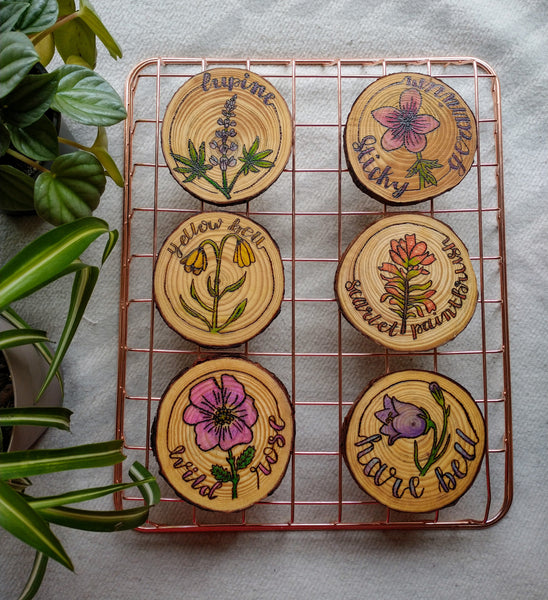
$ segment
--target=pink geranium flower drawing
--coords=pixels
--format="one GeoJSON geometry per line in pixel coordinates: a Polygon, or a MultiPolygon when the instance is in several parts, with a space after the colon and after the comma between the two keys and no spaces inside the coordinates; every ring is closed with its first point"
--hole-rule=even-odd
{"type": "Polygon", "coordinates": [[[247,394],[243,385],[233,375],[223,374],[221,378],[221,386],[219,386],[215,378],[211,377],[195,385],[191,390],[189,396],[190,403],[183,412],[183,422],[194,427],[196,444],[202,451],[207,452],[218,446],[224,451],[228,452],[227,461],[231,471],[218,464],[212,465],[211,472],[217,481],[223,483],[232,482],[232,499],[237,498],[237,486],[240,478],[239,471],[249,466],[255,454],[255,447],[249,446],[236,458],[231,450],[237,445],[250,443],[253,439],[253,428],[259,416],[253,398],[247,394]]]}
{"type": "Polygon", "coordinates": [[[441,123],[431,115],[425,114],[418,114],[422,101],[421,93],[414,89],[406,89],[400,96],[399,102],[400,108],[388,107],[382,107],[372,111],[372,117],[388,129],[382,137],[381,144],[385,150],[392,151],[404,146],[408,151],[413,153],[422,152],[426,146],[426,134],[436,129],[441,123]]]}
{"type": "Polygon", "coordinates": [[[416,174],[419,176],[419,190],[428,185],[437,185],[437,180],[430,170],[442,167],[437,159],[430,160],[422,158],[421,154],[427,144],[427,135],[439,127],[440,123],[434,116],[427,114],[418,114],[423,100],[419,90],[411,88],[403,91],[399,99],[399,108],[388,106],[381,107],[372,111],[373,118],[387,129],[381,140],[381,145],[384,150],[391,152],[403,147],[411,153],[416,154],[418,160],[409,168],[406,177],[411,177],[416,174]]]}

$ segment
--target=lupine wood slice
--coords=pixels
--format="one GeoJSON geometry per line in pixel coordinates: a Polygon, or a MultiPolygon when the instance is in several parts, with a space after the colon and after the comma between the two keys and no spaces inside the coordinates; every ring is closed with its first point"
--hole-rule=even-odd
{"type": "Polygon", "coordinates": [[[163,476],[179,496],[203,509],[227,513],[242,510],[264,499],[280,485],[285,473],[293,450],[294,426],[293,409],[286,389],[274,375],[256,363],[238,357],[221,357],[200,362],[174,379],[163,395],[153,429],[153,448],[163,476]]]}
{"type": "Polygon", "coordinates": [[[219,205],[227,205],[245,202],[265,191],[281,174],[288,160],[292,146],[292,121],[286,102],[276,88],[267,80],[249,71],[232,68],[218,68],[203,72],[191,78],[175,93],[166,110],[162,128],[162,148],[166,162],[173,176],[189,193],[202,200],[219,205]]]}
{"type": "Polygon", "coordinates": [[[358,485],[370,496],[390,508],[400,511],[414,513],[435,511],[455,502],[470,488],[480,468],[485,448],[485,426],[482,414],[471,395],[458,383],[439,374],[426,371],[408,370],[389,374],[374,381],[355,402],[344,423],[342,449],[347,466],[358,485]]]}
{"type": "Polygon", "coordinates": [[[357,186],[369,195],[387,204],[412,204],[432,198],[456,186],[472,167],[477,144],[476,122],[474,115],[461,96],[447,84],[433,77],[416,73],[396,73],[380,78],[366,88],[356,100],[349,113],[345,130],[344,150],[350,173],[357,186]]]}
{"type": "Polygon", "coordinates": [[[164,242],[157,259],[154,276],[154,296],[157,307],[167,324],[185,338],[202,346],[215,347],[230,347],[244,343],[265,329],[279,312],[284,294],[284,270],[279,248],[263,226],[245,217],[223,212],[204,212],[191,217],[179,225],[164,242]]]}
{"type": "Polygon", "coordinates": [[[399,214],[381,219],[369,227],[350,244],[340,261],[335,280],[335,293],[344,316],[359,331],[388,348],[403,351],[418,351],[432,349],[456,337],[466,326],[474,314],[477,303],[477,282],[466,247],[453,230],[439,220],[416,214],[399,214]]]}

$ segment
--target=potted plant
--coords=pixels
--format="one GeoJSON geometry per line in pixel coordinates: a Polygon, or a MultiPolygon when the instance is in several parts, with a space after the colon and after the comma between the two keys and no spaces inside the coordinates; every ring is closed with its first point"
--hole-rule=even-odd
{"type": "MultiPolygon", "coordinates": [[[[116,243],[118,235],[106,222],[91,215],[105,188],[105,170],[120,186],[123,181],[106,148],[105,128],[126,117],[121,100],[107,82],[94,72],[96,36],[105,44],[113,56],[120,56],[120,50],[86,0],[82,0],[77,11],[72,0],[5,0],[0,3],[0,153],[1,209],[10,212],[34,210],[54,227],[33,240],[0,267],[0,313],[13,327],[0,333],[0,350],[30,344],[39,351],[48,363],[47,373],[31,406],[0,408],[0,424],[3,428],[31,426],[69,428],[71,411],[61,406],[40,407],[37,403],[54,380],[60,380],[59,368],[81,320],[98,278],[101,267],[116,243]],[[49,351],[47,333],[26,323],[12,307],[18,300],[41,292],[51,283],[66,275],[74,278],[64,326],[54,352],[49,351]],[[99,127],[95,143],[90,148],[66,139],[77,150],[66,155],[59,154],[59,140],[55,124],[56,114],[99,127]],[[83,255],[100,237],[106,237],[100,264],[92,264],[83,255]],[[66,64],[47,73],[30,71],[38,65],[47,63],[56,48],[66,64]]],[[[123,461],[122,441],[116,440],[55,449],[43,448],[0,452],[0,527],[36,549],[36,559],[20,598],[33,598],[40,585],[50,557],[72,570],[72,561],[51,528],[51,523],[84,530],[107,531],[134,528],[146,520],[150,506],[159,500],[159,489],[155,480],[145,468],[135,462],[129,472],[131,482],[59,493],[46,497],[37,498],[28,493],[29,477],[66,470],[109,466],[123,461]],[[89,511],[66,506],[122,491],[137,484],[144,498],[142,506],[120,511],[89,511]]]]}

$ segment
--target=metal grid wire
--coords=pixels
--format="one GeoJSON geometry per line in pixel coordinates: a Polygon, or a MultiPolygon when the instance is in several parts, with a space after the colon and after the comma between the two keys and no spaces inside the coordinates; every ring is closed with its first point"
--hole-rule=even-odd
{"type": "MultiPolygon", "coordinates": [[[[154,473],[159,471],[149,443],[151,428],[162,392],[173,378],[200,359],[217,354],[186,341],[166,327],[152,301],[153,264],[164,239],[182,220],[197,212],[219,209],[195,200],[172,179],[159,146],[164,110],[175,91],[193,75],[208,68],[230,66],[248,69],[271,81],[288,103],[292,116],[294,137],[291,158],[277,183],[248,204],[226,207],[227,212],[249,216],[266,228],[281,247],[287,285],[281,313],[262,334],[230,352],[262,364],[285,382],[295,407],[296,436],[294,453],[284,480],[271,496],[247,510],[227,515],[200,510],[181,500],[161,478],[162,499],[141,531],[239,531],[243,530],[439,528],[484,527],[496,522],[506,514],[512,499],[512,451],[500,93],[498,77],[488,65],[471,57],[334,60],[237,60],[194,58],[153,58],[138,65],[128,77],[126,90],[127,116],[125,140],[125,189],[120,308],[119,367],[116,436],[124,441],[129,464],[138,459],[154,473]],[[486,455],[473,487],[454,505],[429,514],[410,515],[384,508],[357,487],[347,470],[340,452],[340,428],[351,405],[371,379],[404,368],[428,369],[453,378],[470,391],[483,413],[487,426],[486,455]],[[339,258],[351,240],[373,221],[395,212],[419,212],[440,219],[452,227],[468,247],[479,285],[478,307],[470,324],[455,340],[428,352],[397,352],[384,349],[354,330],[341,316],[333,292],[333,279],[339,258]],[[428,74],[444,81],[461,95],[476,115],[478,146],[473,168],[455,189],[413,207],[387,207],[363,194],[352,182],[345,163],[342,140],[346,116],[361,91],[379,76],[402,71],[428,74]]],[[[129,508],[143,502],[137,494],[117,495],[116,508],[129,508]]],[[[128,479],[123,466],[115,467],[116,482],[128,479]]]]}

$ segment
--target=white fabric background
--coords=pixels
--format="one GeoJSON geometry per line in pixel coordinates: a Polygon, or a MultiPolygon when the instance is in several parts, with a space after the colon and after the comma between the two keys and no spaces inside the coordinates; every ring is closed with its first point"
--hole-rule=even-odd
{"type": "MultiPolygon", "coordinates": [[[[548,547],[547,419],[547,277],[544,261],[547,245],[547,154],[548,122],[546,110],[548,41],[547,0],[508,1],[484,0],[389,2],[378,3],[343,0],[260,2],[249,0],[153,3],[136,0],[94,0],[95,8],[124,51],[124,57],[115,63],[101,48],[98,69],[123,96],[125,79],[133,67],[146,58],[158,56],[301,58],[311,57],[474,56],[490,63],[501,79],[512,369],[515,493],[511,512],[496,526],[479,531],[229,533],[189,535],[97,534],[56,529],[75,564],[75,575],[50,561],[39,599],[76,598],[85,600],[168,598],[203,599],[213,597],[241,599],[279,598],[318,599],[365,597],[400,598],[545,599],[548,580],[545,555],[548,547]]],[[[72,434],[52,433],[43,444],[60,445],[106,440],[114,437],[119,279],[119,248],[102,273],[92,305],[64,363],[68,407],[74,411],[72,434]]],[[[34,554],[1,531],[0,596],[10,599],[17,596],[34,554]]],[[[59,335],[69,281],[36,300],[21,304],[21,312],[30,320],[40,313],[40,324],[55,338],[59,335]]],[[[12,220],[1,215],[2,260],[43,227],[33,218],[12,220]]],[[[114,227],[121,227],[123,192],[110,183],[98,213],[114,227]]],[[[61,488],[110,483],[113,472],[107,468],[101,472],[71,473],[57,479],[61,488]]],[[[110,149],[118,164],[123,165],[123,126],[110,131],[110,149]]],[[[37,491],[52,491],[46,482],[36,483],[37,491]]]]}

